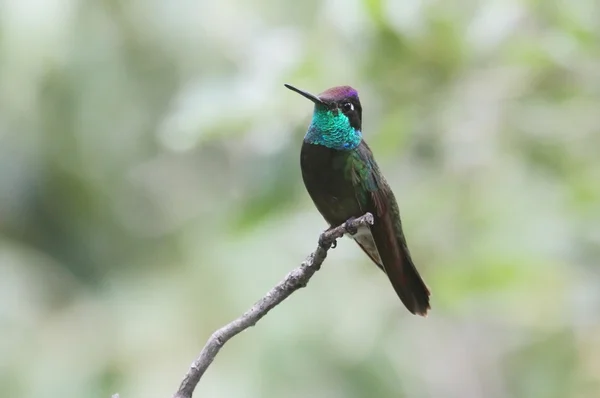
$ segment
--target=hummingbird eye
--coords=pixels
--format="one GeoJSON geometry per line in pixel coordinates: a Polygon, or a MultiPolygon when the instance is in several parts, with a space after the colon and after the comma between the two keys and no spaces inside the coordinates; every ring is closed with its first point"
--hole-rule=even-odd
{"type": "Polygon", "coordinates": [[[348,102],[342,105],[343,112],[346,113],[354,110],[354,105],[352,103],[348,102]]]}

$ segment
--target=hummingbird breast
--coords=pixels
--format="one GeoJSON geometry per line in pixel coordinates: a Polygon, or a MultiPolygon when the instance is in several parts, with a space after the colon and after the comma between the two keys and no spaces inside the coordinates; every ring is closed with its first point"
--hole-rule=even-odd
{"type": "Polygon", "coordinates": [[[342,151],[304,142],[301,151],[301,168],[303,179],[306,189],[318,210],[327,222],[332,226],[338,225],[353,217],[358,217],[364,214],[356,195],[356,189],[347,171],[348,157],[351,151],[342,151]]]}

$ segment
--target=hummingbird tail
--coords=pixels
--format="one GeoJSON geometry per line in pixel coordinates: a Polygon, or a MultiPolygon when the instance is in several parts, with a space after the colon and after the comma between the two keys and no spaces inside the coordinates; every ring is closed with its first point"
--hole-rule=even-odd
{"type": "Polygon", "coordinates": [[[418,272],[410,257],[407,250],[402,250],[402,259],[400,268],[397,266],[387,267],[386,272],[396,292],[403,303],[410,312],[417,315],[426,316],[430,306],[429,300],[430,292],[428,288],[418,272]]]}
{"type": "MultiPolygon", "coordinates": [[[[405,306],[411,313],[426,316],[427,312],[430,308],[429,299],[430,293],[426,285],[419,274],[411,258],[405,243],[401,238],[399,242],[400,246],[400,256],[386,257],[386,267],[384,265],[374,240],[370,235],[366,236],[354,236],[355,241],[358,245],[380,269],[384,271],[388,277],[397,294],[405,306]]],[[[385,249],[384,253],[389,252],[385,249]]]]}
{"type": "Polygon", "coordinates": [[[414,264],[411,257],[404,237],[401,231],[397,232],[389,218],[384,218],[370,228],[374,242],[377,247],[377,251],[381,261],[378,265],[384,270],[388,277],[397,294],[407,309],[412,313],[417,315],[426,316],[430,306],[429,300],[430,292],[414,264]]]}

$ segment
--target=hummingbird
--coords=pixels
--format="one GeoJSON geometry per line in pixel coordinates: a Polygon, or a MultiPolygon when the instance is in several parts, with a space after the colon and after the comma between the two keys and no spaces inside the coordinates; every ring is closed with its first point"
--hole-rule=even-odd
{"type": "Polygon", "coordinates": [[[357,91],[348,85],[329,88],[317,96],[285,83],[285,87],[305,97],[314,103],[312,120],[304,137],[300,157],[301,172],[305,187],[315,206],[331,228],[370,212],[374,218],[373,225],[350,231],[350,236],[366,254],[388,277],[395,291],[406,308],[413,314],[425,316],[430,308],[428,288],[422,279],[412,260],[403,231],[397,202],[391,189],[381,172],[369,147],[362,136],[362,108],[357,91]]]}

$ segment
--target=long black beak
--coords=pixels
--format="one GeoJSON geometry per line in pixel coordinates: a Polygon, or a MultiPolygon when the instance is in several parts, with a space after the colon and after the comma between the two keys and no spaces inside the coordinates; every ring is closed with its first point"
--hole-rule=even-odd
{"type": "Polygon", "coordinates": [[[316,96],[307,92],[294,87],[294,86],[288,84],[284,84],[285,87],[301,95],[310,100],[316,104],[318,104],[325,105],[321,99],[320,99],[316,96]]]}

